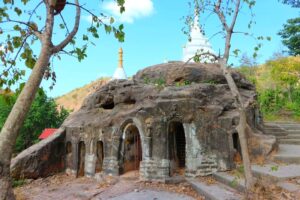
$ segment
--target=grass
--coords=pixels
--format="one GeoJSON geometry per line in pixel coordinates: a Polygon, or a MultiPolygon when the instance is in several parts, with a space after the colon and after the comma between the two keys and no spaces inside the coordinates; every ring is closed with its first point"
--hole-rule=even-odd
{"type": "Polygon", "coordinates": [[[26,184],[26,180],[24,179],[21,179],[17,180],[13,180],[12,184],[13,188],[20,187],[26,184]]]}
{"type": "Polygon", "coordinates": [[[271,113],[267,113],[265,114],[264,115],[264,120],[267,121],[271,122],[276,121],[285,121],[300,122],[300,117],[298,116],[289,116],[277,114],[271,113]]]}

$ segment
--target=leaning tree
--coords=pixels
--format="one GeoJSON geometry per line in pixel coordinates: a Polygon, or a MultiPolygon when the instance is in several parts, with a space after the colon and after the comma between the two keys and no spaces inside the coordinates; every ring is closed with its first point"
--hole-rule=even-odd
{"type": "MultiPolygon", "coordinates": [[[[26,0],[17,1],[11,0],[3,0],[0,4],[0,36],[1,40],[0,47],[0,89],[6,91],[23,77],[27,71],[31,71],[28,79],[22,88],[22,90],[7,119],[0,133],[0,200],[15,199],[11,186],[10,169],[10,163],[17,136],[41,83],[43,78],[51,78],[54,82],[56,78],[51,63],[54,58],[60,58],[61,53],[77,57],[79,61],[86,57],[86,48],[90,37],[98,38],[100,28],[103,27],[108,34],[112,32],[117,39],[122,42],[124,39],[123,25],[116,27],[112,26],[114,19],[106,20],[102,20],[104,15],[99,12],[99,14],[95,14],[88,9],[85,5],[81,5],[79,0],[75,0],[72,2],[66,2],[66,0],[42,0],[38,1],[26,0]],[[92,22],[80,39],[74,38],[80,28],[81,10],[92,16],[92,22]],[[70,18],[70,12],[63,12],[68,7],[73,7],[73,13],[74,24],[70,30],[68,26],[70,20],[65,20],[66,17],[70,18]],[[67,33],[62,35],[60,29],[64,30],[67,33]],[[19,66],[25,66],[31,70],[28,70],[19,66]],[[78,43],[83,46],[79,48],[78,43]],[[107,24],[103,21],[109,21],[107,24]]],[[[120,12],[124,12],[124,0],[115,0],[120,8],[120,12]]]]}
{"type": "MultiPolygon", "coordinates": [[[[239,123],[236,128],[237,132],[238,132],[243,162],[245,177],[247,191],[249,192],[254,185],[255,182],[251,170],[251,165],[248,147],[248,137],[251,135],[257,135],[255,130],[252,129],[247,122],[246,103],[243,99],[235,82],[232,76],[231,71],[229,68],[228,62],[230,55],[235,55],[236,57],[240,50],[236,49],[232,51],[232,39],[234,34],[241,34],[253,38],[257,41],[265,39],[270,40],[270,37],[261,37],[263,36],[256,37],[247,31],[237,31],[236,26],[240,13],[248,9],[250,10],[251,18],[247,26],[249,29],[253,23],[252,16],[253,18],[252,9],[256,2],[255,0],[193,0],[192,4],[194,7],[197,13],[208,14],[208,16],[215,15],[221,26],[220,30],[213,36],[220,34],[224,40],[224,49],[222,55],[220,52],[218,56],[200,49],[193,58],[196,62],[202,59],[205,61],[213,60],[218,63],[228,84],[230,90],[233,96],[239,112],[239,123]]],[[[254,48],[253,58],[257,56],[257,52],[261,47],[262,45],[259,41],[254,48]]],[[[187,24],[193,21],[191,16],[187,16],[187,24]]]]}

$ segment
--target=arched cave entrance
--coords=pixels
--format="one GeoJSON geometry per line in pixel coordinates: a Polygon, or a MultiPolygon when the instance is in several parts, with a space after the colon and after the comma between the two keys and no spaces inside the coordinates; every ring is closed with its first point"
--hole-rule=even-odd
{"type": "Polygon", "coordinates": [[[184,129],[183,124],[180,122],[172,122],[169,124],[168,131],[168,152],[171,166],[170,167],[170,176],[177,174],[184,175],[186,152],[186,143],[184,129]]]}
{"type": "Polygon", "coordinates": [[[232,138],[234,153],[234,161],[237,162],[241,162],[242,157],[241,150],[240,142],[238,133],[236,132],[232,134],[232,138]]]}
{"type": "Polygon", "coordinates": [[[104,154],[103,147],[103,143],[102,141],[98,141],[97,143],[96,156],[96,165],[95,172],[97,173],[102,171],[103,162],[104,154]]]}
{"type": "Polygon", "coordinates": [[[85,154],[86,150],[85,143],[82,141],[80,141],[78,147],[78,169],[77,174],[78,178],[80,176],[84,176],[85,159],[85,154]]]}
{"type": "Polygon", "coordinates": [[[140,134],[138,128],[132,123],[131,123],[124,127],[121,145],[121,150],[120,150],[122,162],[121,172],[120,173],[122,174],[130,171],[139,170],[140,165],[140,161],[142,161],[142,150],[140,134]]]}

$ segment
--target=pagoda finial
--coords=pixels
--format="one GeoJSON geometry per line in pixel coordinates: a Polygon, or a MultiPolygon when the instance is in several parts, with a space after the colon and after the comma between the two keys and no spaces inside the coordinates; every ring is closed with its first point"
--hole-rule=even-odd
{"type": "Polygon", "coordinates": [[[123,50],[121,47],[119,50],[119,66],[117,67],[122,68],[123,68],[123,50]]]}
{"type": "Polygon", "coordinates": [[[123,50],[124,49],[120,48],[118,53],[119,55],[119,61],[117,69],[116,69],[112,78],[113,80],[120,79],[127,79],[127,77],[123,67],[123,50]]]}
{"type": "Polygon", "coordinates": [[[195,5],[194,16],[193,29],[197,31],[200,31],[199,22],[199,16],[200,12],[199,5],[197,2],[195,5]]]}

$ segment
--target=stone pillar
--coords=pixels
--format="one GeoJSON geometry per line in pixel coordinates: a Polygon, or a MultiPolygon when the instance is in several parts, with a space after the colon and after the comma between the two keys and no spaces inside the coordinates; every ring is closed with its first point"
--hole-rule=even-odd
{"type": "Polygon", "coordinates": [[[96,159],[97,159],[95,154],[86,154],[85,159],[85,176],[89,177],[93,177],[95,174],[96,159]]]}
{"type": "Polygon", "coordinates": [[[113,136],[110,146],[110,156],[106,157],[104,157],[103,164],[103,171],[107,174],[115,175],[119,175],[119,163],[118,158],[119,150],[120,140],[119,136],[113,136]]]}
{"type": "Polygon", "coordinates": [[[114,157],[105,157],[103,161],[103,170],[105,174],[116,176],[119,175],[119,166],[118,159],[114,157]]]}
{"type": "Polygon", "coordinates": [[[150,137],[146,137],[145,135],[144,140],[144,146],[143,151],[144,157],[143,155],[143,160],[150,160],[152,157],[152,138],[150,137]]]}
{"type": "Polygon", "coordinates": [[[87,141],[87,145],[86,148],[87,150],[85,158],[85,176],[89,177],[93,177],[95,174],[96,160],[97,158],[95,154],[95,145],[96,147],[95,141],[94,139],[90,139],[88,143],[87,141]]]}
{"type": "Polygon", "coordinates": [[[78,153],[79,150],[78,147],[79,144],[77,140],[72,140],[72,162],[73,160],[72,165],[70,170],[72,171],[70,173],[74,175],[75,177],[77,176],[78,166],[78,161],[79,163],[78,156],[79,156],[78,153]]]}
{"type": "Polygon", "coordinates": [[[189,177],[193,177],[196,176],[198,168],[201,168],[201,164],[203,157],[203,150],[199,140],[198,141],[197,135],[197,131],[195,124],[191,123],[183,123],[186,141],[186,147],[185,166],[185,176],[189,177]]]}

